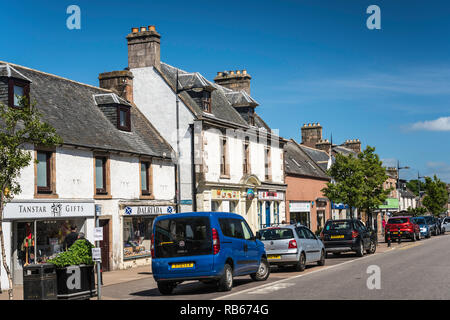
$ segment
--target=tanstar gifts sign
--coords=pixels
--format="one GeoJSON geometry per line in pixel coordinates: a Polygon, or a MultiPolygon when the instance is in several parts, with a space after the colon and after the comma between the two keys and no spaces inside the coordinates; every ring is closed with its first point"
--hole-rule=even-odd
{"type": "Polygon", "coordinates": [[[82,202],[60,202],[56,201],[54,202],[29,202],[25,203],[19,202],[13,202],[6,204],[4,212],[4,219],[8,220],[15,219],[54,218],[81,217],[90,217],[94,216],[95,207],[93,202],[88,203],[82,202]]]}

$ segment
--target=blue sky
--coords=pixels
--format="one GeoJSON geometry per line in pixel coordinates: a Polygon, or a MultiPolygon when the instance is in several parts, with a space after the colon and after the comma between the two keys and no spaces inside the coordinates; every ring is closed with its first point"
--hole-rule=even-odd
{"type": "Polygon", "coordinates": [[[133,27],[155,25],[161,36],[161,60],[189,71],[198,71],[211,81],[218,71],[246,69],[252,77],[251,94],[260,104],[257,111],[272,128],[278,128],[282,137],[300,139],[300,128],[304,123],[319,122],[323,127],[324,138],[329,138],[332,133],[334,143],[340,143],[348,139],[360,139],[364,145],[375,146],[377,154],[389,164],[409,165],[412,169],[400,171],[403,178],[414,178],[419,170],[421,175],[437,175],[446,182],[450,183],[450,12],[450,3],[446,1],[359,0],[219,1],[101,1],[38,1],[25,0],[3,2],[0,14],[0,25],[3,35],[0,45],[0,60],[19,64],[93,85],[98,85],[97,75],[102,72],[123,69],[127,64],[126,36],[133,27]],[[67,7],[74,4],[81,8],[81,30],[70,30],[66,27],[67,7]],[[381,8],[381,30],[370,30],[366,27],[367,7],[374,4],[381,8]]]}

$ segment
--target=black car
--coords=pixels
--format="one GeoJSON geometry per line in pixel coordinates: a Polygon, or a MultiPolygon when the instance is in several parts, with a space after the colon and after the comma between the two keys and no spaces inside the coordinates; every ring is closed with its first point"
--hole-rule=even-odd
{"type": "Polygon", "coordinates": [[[365,251],[370,254],[374,253],[376,251],[377,241],[377,237],[376,232],[370,230],[360,221],[356,219],[344,219],[340,220],[328,220],[325,225],[321,235],[322,240],[325,246],[326,253],[333,253],[334,255],[338,255],[343,252],[349,252],[354,251],[359,256],[363,256],[365,251]]]}

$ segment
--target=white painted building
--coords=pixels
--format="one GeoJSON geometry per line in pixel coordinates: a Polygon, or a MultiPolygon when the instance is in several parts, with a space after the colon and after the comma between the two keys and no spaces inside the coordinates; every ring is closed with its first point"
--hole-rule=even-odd
{"type": "MultiPolygon", "coordinates": [[[[179,117],[181,196],[181,211],[231,211],[244,215],[254,231],[265,225],[281,222],[285,219],[285,190],[283,164],[283,145],[285,141],[269,128],[255,112],[256,101],[250,97],[250,77],[245,70],[227,73],[219,73],[213,84],[197,72],[190,73],[171,66],[160,61],[160,36],[152,25],[148,30],[133,28],[132,33],[127,36],[128,44],[128,81],[122,80],[101,84],[105,74],[100,75],[101,87],[127,93],[142,112],[176,151],[177,147],[177,89],[179,94],[179,117]],[[119,84],[127,83],[125,87],[119,84]]],[[[111,71],[111,75],[119,73],[111,71]]]]}
{"type": "MultiPolygon", "coordinates": [[[[135,106],[108,90],[97,88],[19,66],[0,62],[0,102],[7,105],[11,80],[27,87],[31,101],[35,100],[44,120],[54,127],[63,140],[63,145],[51,149],[30,145],[23,146],[32,154],[33,162],[21,172],[19,181],[23,191],[5,206],[3,225],[7,262],[12,272],[14,284],[21,284],[23,280],[22,272],[24,265],[35,262],[42,263],[64,249],[64,238],[74,225],[93,243],[94,218],[96,207],[100,209],[99,216],[104,235],[101,243],[103,271],[121,269],[139,265],[148,265],[151,259],[150,244],[153,220],[157,215],[174,213],[175,181],[175,169],[170,157],[173,150],[135,106]],[[25,240],[29,235],[30,241],[25,240]]],[[[9,286],[4,268],[1,263],[1,289],[6,290],[9,286]]]]}

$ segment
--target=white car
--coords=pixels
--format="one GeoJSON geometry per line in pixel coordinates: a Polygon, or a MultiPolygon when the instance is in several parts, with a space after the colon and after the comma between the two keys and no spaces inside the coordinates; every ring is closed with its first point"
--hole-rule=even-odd
{"type": "Polygon", "coordinates": [[[446,219],[445,217],[442,223],[441,229],[444,234],[446,231],[450,231],[450,217],[446,217],[446,219]]]}

